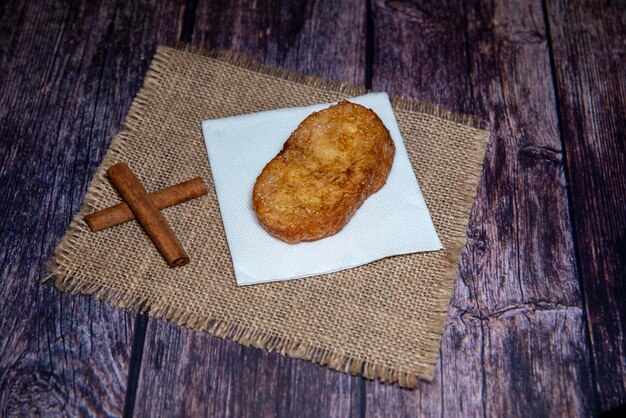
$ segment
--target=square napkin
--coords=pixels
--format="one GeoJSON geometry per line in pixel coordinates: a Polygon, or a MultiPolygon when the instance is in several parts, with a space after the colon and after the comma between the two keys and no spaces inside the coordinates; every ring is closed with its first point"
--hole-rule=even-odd
{"type": "Polygon", "coordinates": [[[257,177],[265,166],[282,148],[288,137],[308,115],[329,106],[333,103],[274,110],[238,116],[203,121],[202,129],[237,284],[242,285],[289,280],[329,273],[362,265],[390,256],[438,250],[442,247],[410,162],[389,98],[386,93],[373,93],[348,99],[375,111],[388,129],[396,147],[394,162],[385,186],[365,201],[345,227],[333,236],[313,242],[289,244],[269,235],[261,226],[252,207],[252,190],[257,177]]]}

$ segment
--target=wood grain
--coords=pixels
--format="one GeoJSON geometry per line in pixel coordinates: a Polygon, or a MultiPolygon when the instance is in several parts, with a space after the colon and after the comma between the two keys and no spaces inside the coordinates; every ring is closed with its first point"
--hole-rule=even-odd
{"type": "MultiPolygon", "coordinates": [[[[463,255],[451,303],[452,307],[442,346],[438,377],[432,386],[423,385],[418,388],[421,410],[432,415],[458,416],[541,415],[548,411],[558,414],[567,411],[572,416],[588,415],[594,411],[583,316],[571,232],[556,108],[542,4],[521,4],[503,1],[492,4],[484,2],[473,5],[457,2],[432,3],[374,2],[374,22],[377,27],[395,27],[396,31],[375,31],[373,88],[400,93],[477,115],[487,120],[493,133],[477,198],[468,230],[468,246],[463,255]],[[525,317],[533,318],[532,329],[525,326],[525,317]],[[554,326],[565,323],[560,334],[555,334],[554,326]],[[558,397],[550,391],[546,387],[558,388],[558,397]],[[401,77],[389,77],[392,73],[405,75],[401,77]]],[[[367,411],[377,415],[396,398],[396,403],[410,406],[397,414],[410,414],[415,394],[397,391],[373,383],[367,387],[367,411]]]]}
{"type": "Polygon", "coordinates": [[[339,417],[358,416],[357,392],[353,389],[356,378],[326,369],[311,363],[300,361],[244,346],[160,321],[149,321],[135,407],[135,416],[204,416],[209,417],[228,416],[245,417],[268,416],[320,416],[339,417]]]}
{"type": "Polygon", "coordinates": [[[58,292],[49,283],[41,284],[43,266],[77,210],[91,176],[113,135],[118,129],[133,96],[139,88],[151,54],[157,42],[175,38],[179,9],[175,4],[161,6],[104,2],[8,1],[0,6],[0,187],[0,274],[0,409],[0,416],[69,416],[120,415],[123,411],[134,316],[87,298],[72,297],[58,292]],[[167,28],[155,35],[157,27],[167,28]]]}
{"type": "MultiPolygon", "coordinates": [[[[148,325],[134,412],[136,416],[309,416],[340,417],[360,415],[361,379],[332,371],[314,364],[269,353],[177,327],[160,321],[150,321],[148,325]]],[[[365,44],[365,3],[357,6],[330,1],[301,4],[295,1],[279,2],[256,1],[249,5],[226,2],[202,2],[197,5],[192,44],[205,48],[225,49],[254,58],[262,62],[311,74],[362,84],[364,76],[365,44]]]]}
{"type": "Polygon", "coordinates": [[[563,141],[565,148],[573,222],[588,331],[590,335],[591,353],[598,407],[599,411],[606,411],[626,402],[626,279],[626,112],[626,9],[623,2],[604,2],[594,1],[571,4],[567,2],[555,1],[546,3],[560,104],[563,141]]]}
{"type": "Polygon", "coordinates": [[[372,382],[366,383],[366,416],[404,417],[417,416],[432,417],[436,416],[451,417],[484,417],[481,386],[482,378],[482,341],[481,322],[478,318],[470,316],[461,316],[456,312],[448,317],[440,351],[440,358],[445,358],[443,365],[441,360],[437,366],[433,382],[420,381],[415,389],[411,391],[400,390],[396,387],[372,382]]]}
{"type": "Polygon", "coordinates": [[[373,0],[351,4],[330,1],[232,2],[227,0],[158,2],[60,1],[8,1],[0,2],[0,208],[0,416],[92,415],[329,416],[590,416],[626,402],[625,306],[626,231],[625,72],[626,13],[621,2],[495,1],[490,2],[373,0]],[[317,365],[272,354],[143,317],[137,317],[87,298],[67,296],[41,283],[43,266],[77,209],[92,174],[121,123],[158,43],[174,44],[179,39],[202,47],[231,50],[273,65],[365,85],[397,95],[412,97],[486,119],[494,132],[460,264],[434,382],[408,391],[335,372],[317,365]]]}
{"type": "Polygon", "coordinates": [[[592,384],[589,373],[588,354],[580,336],[584,333],[584,321],[581,309],[549,304],[520,306],[483,320],[484,350],[483,349],[485,416],[563,416],[572,417],[593,415],[593,400],[590,391],[592,384]]]}
{"type": "Polygon", "coordinates": [[[366,22],[366,3],[347,4],[329,0],[304,2],[293,0],[274,2],[267,0],[257,0],[248,5],[227,1],[212,1],[200,3],[197,8],[192,41],[195,45],[220,50],[229,50],[249,57],[261,62],[309,74],[363,85],[365,81],[365,70],[366,48],[365,44],[366,22]]]}

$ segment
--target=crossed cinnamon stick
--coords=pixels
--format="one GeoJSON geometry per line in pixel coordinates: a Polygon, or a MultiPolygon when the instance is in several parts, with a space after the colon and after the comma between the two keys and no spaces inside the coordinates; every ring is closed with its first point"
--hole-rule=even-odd
{"type": "Polygon", "coordinates": [[[178,240],[160,211],[160,209],[167,208],[203,195],[207,193],[207,187],[199,177],[161,190],[154,193],[148,194],[139,180],[125,163],[119,163],[110,167],[106,174],[125,202],[85,216],[85,220],[93,232],[99,231],[131,220],[137,219],[150,237],[171,268],[186,265],[189,261],[189,257],[178,240]]]}

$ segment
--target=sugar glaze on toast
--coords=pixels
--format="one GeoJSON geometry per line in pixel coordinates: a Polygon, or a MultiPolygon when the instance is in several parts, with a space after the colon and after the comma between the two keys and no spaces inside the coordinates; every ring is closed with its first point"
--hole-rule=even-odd
{"type": "Polygon", "coordinates": [[[296,129],[285,143],[282,150],[265,166],[254,185],[252,203],[260,223],[270,234],[288,243],[317,240],[333,235],[342,229],[365,200],[385,184],[394,159],[395,147],[388,130],[375,112],[363,106],[346,101],[342,101],[337,104],[308,116],[296,129]]]}

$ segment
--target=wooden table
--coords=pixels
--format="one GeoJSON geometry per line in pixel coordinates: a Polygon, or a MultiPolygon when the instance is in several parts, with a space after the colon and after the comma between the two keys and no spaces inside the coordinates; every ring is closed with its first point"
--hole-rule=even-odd
{"type": "Polygon", "coordinates": [[[0,0],[0,415],[259,416],[593,416],[626,402],[626,6],[623,1],[586,2],[554,1],[343,1],[255,1],[251,2],[207,1],[38,1],[0,0]],[[485,119],[493,131],[455,287],[434,381],[411,391],[335,372],[311,363],[290,359],[119,310],[86,297],[71,297],[42,282],[45,264],[79,206],[88,183],[139,88],[156,46],[181,41],[205,48],[226,49],[275,65],[422,100],[485,119]]]}

